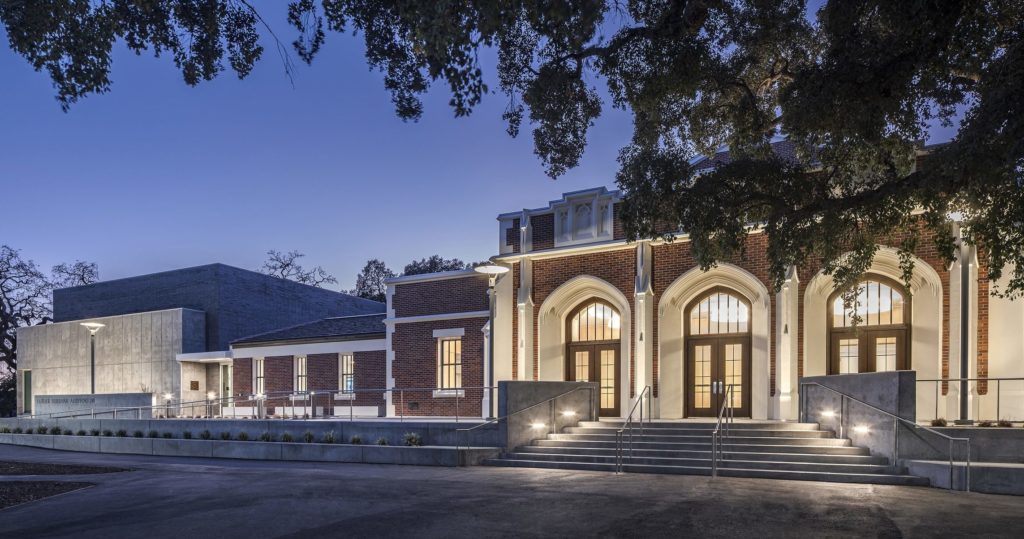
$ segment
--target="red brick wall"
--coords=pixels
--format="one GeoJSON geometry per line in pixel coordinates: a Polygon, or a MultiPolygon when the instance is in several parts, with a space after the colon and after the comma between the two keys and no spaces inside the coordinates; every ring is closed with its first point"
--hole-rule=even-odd
{"type": "MultiPolygon", "coordinates": [[[[671,243],[652,246],[652,287],[655,298],[655,318],[653,328],[653,356],[654,394],[658,394],[658,377],[660,370],[659,344],[657,315],[660,302],[665,291],[679,276],[697,266],[692,254],[689,242],[681,240],[671,243]]],[[[746,240],[746,252],[744,256],[727,261],[749,272],[771,291],[772,287],[769,275],[768,262],[765,255],[768,238],[763,234],[749,234],[746,240]]],[[[769,395],[774,397],[776,389],[776,336],[775,332],[776,318],[776,295],[770,292],[769,333],[769,395]]]]}
{"type": "Polygon", "coordinates": [[[621,203],[615,203],[613,206],[613,239],[620,240],[625,238],[625,234],[622,220],[620,215],[621,203]]]}
{"type": "Polygon", "coordinates": [[[252,358],[239,358],[233,360],[232,373],[232,387],[235,395],[248,395],[252,394],[252,358]]]}
{"type": "MultiPolygon", "coordinates": [[[[634,294],[636,267],[636,253],[634,248],[539,260],[533,261],[533,301],[538,307],[542,305],[547,296],[563,283],[576,276],[589,275],[605,280],[621,291],[626,298],[630,308],[630,313],[634,312],[634,294]]],[[[533,373],[536,380],[538,373],[538,326],[539,308],[533,315],[534,333],[533,373]]],[[[631,382],[635,375],[635,351],[630,346],[631,354],[629,361],[629,380],[624,380],[623,384],[628,386],[632,397],[634,384],[631,382]]],[[[636,325],[633,317],[630,324],[631,334],[627,337],[632,340],[636,325]]]]}
{"type": "Polygon", "coordinates": [[[267,394],[285,392],[289,392],[293,390],[293,356],[276,356],[272,357],[266,357],[264,361],[264,379],[265,390],[267,394]]]}
{"type": "MultiPolygon", "coordinates": [[[[355,389],[382,389],[386,387],[386,353],[383,349],[379,351],[354,352],[355,370],[355,389]]],[[[383,392],[357,392],[356,405],[363,406],[376,406],[384,403],[383,392]]]]}
{"type": "Polygon", "coordinates": [[[409,283],[396,285],[392,301],[396,316],[401,317],[463,312],[484,311],[489,309],[487,290],[488,286],[487,278],[481,275],[473,274],[466,277],[409,283]]]}
{"type": "MultiPolygon", "coordinates": [[[[437,339],[432,336],[435,329],[465,328],[462,343],[462,385],[467,388],[484,386],[483,373],[484,338],[481,330],[487,322],[487,317],[472,318],[416,323],[396,323],[392,343],[394,351],[394,360],[392,364],[392,374],[396,388],[435,388],[437,384],[437,339]]],[[[398,415],[404,399],[404,415],[425,416],[456,416],[457,399],[453,397],[433,398],[431,390],[405,391],[403,395],[396,391],[392,400],[398,415]]],[[[479,416],[482,394],[480,389],[465,389],[465,398],[458,399],[458,414],[479,416]]]]}
{"type": "Polygon", "coordinates": [[[530,217],[532,230],[531,234],[532,242],[532,249],[535,251],[554,248],[554,213],[546,213],[548,214],[535,215],[530,217]]]}
{"type": "Polygon", "coordinates": [[[512,220],[512,226],[508,229],[506,229],[505,242],[505,246],[512,246],[512,253],[519,253],[521,249],[521,234],[520,230],[521,226],[519,217],[512,220]]]}

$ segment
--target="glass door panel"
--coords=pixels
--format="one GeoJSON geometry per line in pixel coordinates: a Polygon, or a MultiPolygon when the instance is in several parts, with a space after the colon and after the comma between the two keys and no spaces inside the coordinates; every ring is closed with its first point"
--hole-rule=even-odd
{"type": "Polygon", "coordinates": [[[617,407],[616,367],[615,358],[616,354],[615,350],[608,349],[600,350],[600,407],[603,409],[613,409],[617,407]]]}
{"type": "Polygon", "coordinates": [[[586,382],[590,381],[590,350],[578,350],[574,352],[573,363],[574,367],[573,374],[573,380],[582,382],[586,382]]]}

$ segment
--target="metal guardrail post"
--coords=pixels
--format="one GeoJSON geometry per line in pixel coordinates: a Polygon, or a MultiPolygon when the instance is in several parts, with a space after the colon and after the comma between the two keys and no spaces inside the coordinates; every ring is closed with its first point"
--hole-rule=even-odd
{"type": "Polygon", "coordinates": [[[404,389],[400,390],[400,410],[401,422],[404,422],[404,389]]]}
{"type": "Polygon", "coordinates": [[[935,390],[935,413],[933,419],[938,419],[939,415],[938,410],[939,412],[939,394],[940,382],[934,382],[935,390]]]}
{"type": "Polygon", "coordinates": [[[1001,411],[1000,407],[1001,399],[1001,388],[1000,379],[996,379],[997,391],[997,408],[996,419],[997,421],[1001,420],[1001,411]]]}

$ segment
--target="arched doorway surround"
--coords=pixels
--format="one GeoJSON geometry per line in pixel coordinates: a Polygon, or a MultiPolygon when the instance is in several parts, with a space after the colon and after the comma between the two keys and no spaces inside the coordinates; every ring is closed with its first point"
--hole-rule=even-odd
{"type": "Polygon", "coordinates": [[[759,419],[767,418],[769,409],[770,297],[767,287],[751,273],[733,264],[721,263],[707,271],[693,268],[677,278],[661,295],[658,304],[658,409],[661,418],[684,418],[686,399],[689,393],[684,386],[687,378],[686,355],[689,339],[685,333],[684,310],[691,303],[705,296],[715,287],[722,287],[746,303],[749,309],[749,396],[750,416],[759,419]]]}
{"type": "Polygon", "coordinates": [[[549,294],[543,301],[537,311],[538,322],[537,326],[538,380],[557,381],[569,380],[568,357],[568,344],[572,341],[569,322],[582,306],[598,301],[610,306],[619,315],[618,366],[617,372],[619,383],[618,387],[617,408],[620,414],[629,408],[631,380],[629,373],[631,346],[632,311],[630,302],[620,290],[605,280],[589,275],[579,275],[566,281],[549,294]]]}
{"type": "Polygon", "coordinates": [[[904,370],[910,369],[910,335],[911,299],[902,285],[891,279],[880,275],[868,274],[856,286],[856,298],[852,304],[846,304],[843,290],[836,290],[831,294],[827,303],[830,307],[826,316],[829,334],[829,342],[827,371],[829,375],[904,370]]]}
{"type": "Polygon", "coordinates": [[[687,340],[684,391],[686,398],[685,410],[688,417],[711,417],[716,416],[725,400],[729,400],[735,414],[741,416],[750,416],[750,304],[730,288],[718,286],[709,290],[689,303],[683,311],[685,336],[687,340]]]}

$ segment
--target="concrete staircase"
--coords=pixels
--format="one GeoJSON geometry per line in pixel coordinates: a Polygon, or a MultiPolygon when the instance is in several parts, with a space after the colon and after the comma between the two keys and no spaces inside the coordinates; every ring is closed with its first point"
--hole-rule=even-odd
{"type": "MultiPolygon", "coordinates": [[[[832,431],[819,430],[818,424],[759,421],[745,421],[732,424],[729,438],[725,438],[719,468],[719,475],[726,476],[861,483],[928,486],[928,479],[907,475],[905,469],[894,469],[886,457],[870,456],[868,449],[852,446],[849,439],[837,439],[832,431]]],[[[627,472],[649,473],[711,475],[711,436],[716,423],[710,420],[705,422],[651,422],[641,435],[638,427],[633,430],[632,459],[624,448],[623,470],[627,472]]],[[[623,421],[584,422],[535,441],[533,445],[520,447],[497,458],[484,461],[485,465],[519,467],[611,471],[615,470],[616,434],[623,421]]]]}

